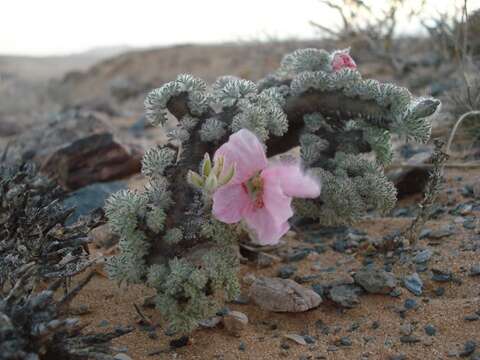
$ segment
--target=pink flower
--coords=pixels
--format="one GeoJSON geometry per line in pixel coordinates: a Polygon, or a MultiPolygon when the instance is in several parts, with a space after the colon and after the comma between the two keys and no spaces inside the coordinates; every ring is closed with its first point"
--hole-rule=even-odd
{"type": "Polygon", "coordinates": [[[255,232],[257,242],[262,245],[278,243],[280,239],[289,229],[288,219],[293,215],[291,205],[292,197],[313,198],[320,196],[320,185],[318,181],[303,173],[299,164],[268,163],[263,146],[254,134],[248,130],[243,129],[230,136],[229,141],[221,146],[214,155],[214,159],[223,155],[226,169],[233,165],[235,169],[235,175],[229,183],[215,191],[213,198],[213,216],[223,222],[231,224],[244,220],[249,228],[255,232]]]}
{"type": "Polygon", "coordinates": [[[343,68],[347,68],[356,69],[357,67],[356,63],[350,55],[348,50],[340,50],[342,51],[338,51],[334,52],[333,57],[331,64],[334,71],[338,71],[342,69],[343,68]]]}

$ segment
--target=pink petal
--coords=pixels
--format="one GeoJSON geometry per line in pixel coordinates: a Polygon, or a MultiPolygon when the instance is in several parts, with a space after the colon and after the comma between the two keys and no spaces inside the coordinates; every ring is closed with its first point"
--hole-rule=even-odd
{"type": "Polygon", "coordinates": [[[292,198],[284,193],[281,184],[281,178],[272,173],[268,173],[267,169],[262,172],[262,177],[264,182],[263,197],[263,202],[265,207],[269,212],[276,223],[281,224],[285,223],[289,218],[293,216],[293,212],[291,205],[292,198]]]}
{"type": "Polygon", "coordinates": [[[256,234],[256,242],[261,245],[274,245],[278,243],[281,238],[289,229],[289,224],[286,222],[279,225],[272,216],[270,212],[264,207],[255,211],[249,212],[245,215],[245,220],[247,224],[256,234]]]}
{"type": "Polygon", "coordinates": [[[285,195],[292,197],[313,198],[320,196],[321,186],[320,181],[309,175],[304,173],[301,169],[300,164],[276,164],[269,167],[262,172],[262,176],[269,178],[274,178],[278,180],[285,195]]]}
{"type": "Polygon", "coordinates": [[[221,156],[225,157],[224,171],[227,171],[233,164],[235,167],[235,175],[230,184],[238,184],[247,180],[257,172],[263,169],[267,166],[267,159],[262,145],[258,139],[253,133],[246,129],[242,129],[231,135],[228,142],[222,145],[216,152],[214,156],[214,160],[221,156]]]}
{"type": "Polygon", "coordinates": [[[228,184],[216,190],[213,196],[213,206],[212,213],[215,218],[225,223],[232,224],[240,221],[244,213],[251,205],[251,201],[248,195],[244,190],[240,184],[228,184]]]}
{"type": "Polygon", "coordinates": [[[355,62],[348,52],[348,50],[341,50],[343,51],[338,51],[333,54],[333,58],[331,64],[334,71],[337,71],[342,69],[343,68],[350,68],[355,69],[357,66],[355,62]]]}

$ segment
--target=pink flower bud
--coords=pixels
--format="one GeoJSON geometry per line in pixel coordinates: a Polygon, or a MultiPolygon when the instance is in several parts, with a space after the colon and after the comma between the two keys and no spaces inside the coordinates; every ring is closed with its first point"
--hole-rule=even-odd
{"type": "Polygon", "coordinates": [[[348,50],[341,50],[343,51],[338,51],[333,54],[333,58],[331,64],[334,71],[338,71],[342,69],[343,68],[347,68],[356,69],[357,67],[356,63],[350,55],[348,50]]]}

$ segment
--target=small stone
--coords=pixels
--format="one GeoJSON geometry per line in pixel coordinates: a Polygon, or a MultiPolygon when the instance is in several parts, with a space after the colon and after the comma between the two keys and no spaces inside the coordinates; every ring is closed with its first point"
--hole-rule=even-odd
{"type": "Polygon", "coordinates": [[[242,305],[247,305],[251,302],[250,301],[247,295],[243,294],[239,294],[232,302],[233,304],[242,305]]]}
{"type": "Polygon", "coordinates": [[[424,328],[426,334],[430,336],[435,336],[437,331],[434,325],[430,324],[427,324],[424,328]]]}
{"type": "Polygon", "coordinates": [[[304,337],[300,335],[296,334],[285,334],[284,337],[297,343],[298,344],[303,345],[307,345],[307,343],[304,337]]]}
{"type": "Polygon", "coordinates": [[[389,356],[388,360],[405,360],[407,359],[406,355],[402,354],[395,354],[390,356],[389,356]]]}
{"type": "Polygon", "coordinates": [[[304,338],[307,344],[315,344],[316,341],[315,340],[312,336],[306,335],[304,335],[304,338]]]}
{"type": "Polygon", "coordinates": [[[413,274],[408,276],[404,279],[404,285],[409,291],[418,296],[422,295],[423,289],[423,282],[417,272],[413,274]]]}
{"type": "Polygon", "coordinates": [[[421,341],[420,338],[417,337],[412,335],[404,335],[400,337],[400,341],[403,343],[414,344],[412,343],[417,343],[421,341]]]}
{"type": "Polygon", "coordinates": [[[441,287],[439,287],[434,290],[435,295],[439,297],[444,295],[445,293],[445,288],[441,287]]]}
{"type": "Polygon", "coordinates": [[[446,226],[443,226],[439,229],[435,230],[430,233],[429,238],[438,239],[439,239],[450,236],[454,234],[455,234],[455,230],[453,226],[449,225],[444,225],[446,226]]]}
{"type": "Polygon", "coordinates": [[[346,308],[352,308],[358,305],[360,302],[358,298],[358,293],[362,291],[357,287],[353,285],[339,285],[334,287],[330,289],[329,294],[330,299],[336,303],[346,308]]]}
{"type": "Polygon", "coordinates": [[[474,265],[470,268],[470,272],[469,275],[472,276],[480,276],[480,264],[476,264],[474,265]]]}
{"type": "Polygon", "coordinates": [[[131,360],[133,359],[129,356],[123,353],[118,353],[120,354],[116,354],[114,357],[115,360],[131,360]]]}
{"type": "Polygon", "coordinates": [[[380,322],[377,320],[376,320],[372,322],[371,328],[374,329],[378,329],[380,326],[380,322]]]}
{"type": "Polygon", "coordinates": [[[377,269],[368,267],[364,267],[357,272],[354,276],[354,281],[358,284],[368,292],[374,294],[388,294],[396,287],[397,281],[393,274],[389,273],[382,269],[377,269]]]}
{"type": "Polygon", "coordinates": [[[350,338],[346,336],[345,337],[341,337],[335,344],[338,346],[342,346],[347,347],[352,346],[352,342],[350,338]]]}
{"type": "Polygon", "coordinates": [[[273,257],[266,254],[262,252],[258,253],[257,262],[258,267],[262,268],[266,268],[272,266],[274,263],[275,262],[273,257]]]}
{"type": "Polygon", "coordinates": [[[296,272],[297,268],[294,266],[282,266],[278,271],[277,276],[283,279],[285,279],[289,278],[296,272]]]}
{"type": "Polygon", "coordinates": [[[239,350],[243,352],[246,350],[246,345],[242,340],[239,345],[239,350]]]}
{"type": "Polygon", "coordinates": [[[418,306],[418,305],[415,299],[409,298],[405,300],[404,304],[404,308],[408,310],[417,308],[418,306]]]}
{"type": "Polygon", "coordinates": [[[477,180],[472,186],[473,194],[475,198],[480,199],[480,181],[477,180]]]}
{"type": "Polygon", "coordinates": [[[204,328],[213,328],[217,326],[222,320],[223,319],[219,316],[215,316],[199,321],[199,325],[204,328]]]}
{"type": "Polygon", "coordinates": [[[248,324],[248,317],[244,313],[237,311],[229,311],[223,318],[223,323],[227,331],[232,335],[236,336],[240,336],[241,334],[246,328],[248,324]]]}
{"type": "Polygon", "coordinates": [[[463,350],[458,354],[462,357],[467,357],[473,353],[476,349],[477,344],[476,343],[476,342],[472,340],[468,340],[464,345],[464,346],[463,350]]]}
{"type": "Polygon", "coordinates": [[[288,262],[295,262],[300,261],[307,257],[310,252],[310,249],[301,249],[297,250],[294,250],[294,251],[287,254],[285,258],[285,261],[288,262]]]}
{"type": "Polygon", "coordinates": [[[109,322],[106,320],[101,320],[98,325],[100,327],[105,327],[109,326],[109,322]]]}
{"type": "Polygon", "coordinates": [[[430,249],[426,249],[417,253],[413,259],[413,261],[417,264],[421,264],[425,263],[431,259],[433,253],[432,252],[430,249]]]}
{"type": "Polygon", "coordinates": [[[89,306],[85,304],[82,304],[75,307],[71,306],[69,309],[69,314],[76,316],[86,315],[87,314],[91,313],[91,310],[89,306]]]}
{"type": "Polygon", "coordinates": [[[325,287],[320,284],[314,284],[311,286],[313,291],[314,291],[319,295],[322,297],[325,296],[325,291],[326,293],[325,287]]]}
{"type": "Polygon", "coordinates": [[[402,290],[398,287],[394,288],[389,294],[391,297],[398,297],[402,295],[402,290]]]}
{"type": "Polygon", "coordinates": [[[438,269],[432,269],[432,274],[433,272],[432,279],[433,281],[440,282],[448,282],[452,281],[452,274],[450,271],[438,269]]]}
{"type": "Polygon", "coordinates": [[[476,321],[480,320],[480,316],[477,314],[469,314],[471,315],[466,315],[464,318],[464,320],[469,321],[476,321]]]}
{"type": "Polygon", "coordinates": [[[409,323],[405,323],[400,327],[400,331],[402,335],[408,336],[412,334],[413,330],[412,325],[409,323]]]}
{"type": "Polygon", "coordinates": [[[303,312],[315,307],[319,306],[322,301],[322,297],[312,290],[304,287],[292,280],[276,278],[260,277],[251,285],[249,292],[250,298],[263,308],[270,311],[281,312],[303,312]]]}

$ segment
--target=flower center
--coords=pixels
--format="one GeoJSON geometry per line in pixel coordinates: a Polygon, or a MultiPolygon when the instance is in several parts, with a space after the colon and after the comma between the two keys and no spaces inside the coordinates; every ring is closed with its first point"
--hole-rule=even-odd
{"type": "Polygon", "coordinates": [[[258,173],[242,184],[242,187],[249,196],[254,204],[255,208],[263,208],[264,206],[263,197],[263,193],[264,183],[263,179],[260,175],[260,173],[258,173]]]}

